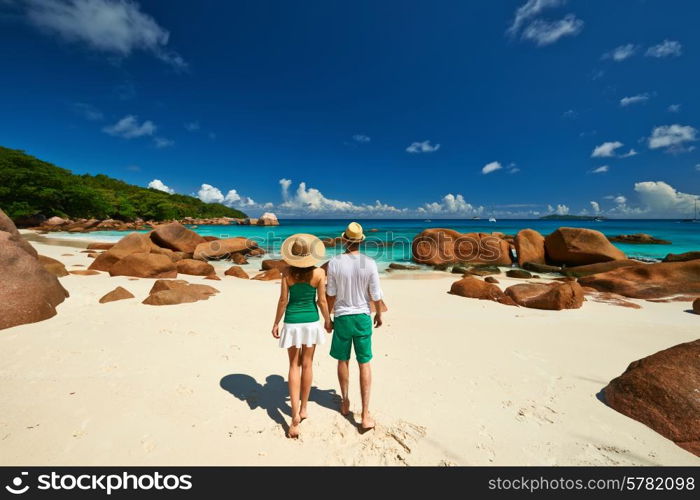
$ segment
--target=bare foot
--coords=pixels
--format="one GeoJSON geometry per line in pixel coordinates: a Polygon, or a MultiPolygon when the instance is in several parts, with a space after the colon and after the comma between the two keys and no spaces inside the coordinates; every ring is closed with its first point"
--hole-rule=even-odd
{"type": "Polygon", "coordinates": [[[362,431],[367,431],[372,429],[376,426],[376,422],[374,420],[371,416],[367,415],[362,418],[361,427],[362,431]]]}
{"type": "Polygon", "coordinates": [[[348,399],[342,399],[341,402],[341,406],[340,411],[341,415],[346,416],[350,413],[350,403],[348,399]]]}
{"type": "Polygon", "coordinates": [[[308,412],[306,408],[304,408],[300,410],[300,420],[302,421],[308,418],[308,412]]]}
{"type": "Polygon", "coordinates": [[[291,438],[298,438],[300,434],[299,423],[300,425],[301,419],[299,418],[293,418],[292,423],[289,429],[288,433],[288,437],[291,438]]]}

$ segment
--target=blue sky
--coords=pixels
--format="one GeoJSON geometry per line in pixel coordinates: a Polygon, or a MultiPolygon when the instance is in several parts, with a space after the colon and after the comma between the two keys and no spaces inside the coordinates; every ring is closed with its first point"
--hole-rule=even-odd
{"type": "Polygon", "coordinates": [[[700,4],[691,0],[505,0],[486,2],[455,0],[417,1],[255,1],[0,0],[0,142],[80,173],[103,173],[134,183],[224,202],[254,215],[271,210],[282,216],[355,217],[535,217],[553,212],[599,214],[615,217],[687,217],[700,190],[698,65],[700,4]]]}

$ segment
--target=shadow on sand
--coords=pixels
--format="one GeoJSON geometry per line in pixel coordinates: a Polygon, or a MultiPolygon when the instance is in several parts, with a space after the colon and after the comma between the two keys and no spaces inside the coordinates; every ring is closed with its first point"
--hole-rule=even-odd
{"type": "MultiPolygon", "coordinates": [[[[246,402],[251,410],[262,408],[274,422],[283,427],[285,434],[289,428],[285,415],[291,419],[291,408],[288,403],[288,386],[286,380],[280,375],[271,375],[266,378],[264,385],[257,382],[252,376],[245,374],[231,374],[223,377],[220,382],[220,387],[230,393],[238,399],[246,402]]],[[[338,410],[340,398],[333,389],[325,390],[312,386],[310,394],[309,401],[334,411],[338,410]]]]}

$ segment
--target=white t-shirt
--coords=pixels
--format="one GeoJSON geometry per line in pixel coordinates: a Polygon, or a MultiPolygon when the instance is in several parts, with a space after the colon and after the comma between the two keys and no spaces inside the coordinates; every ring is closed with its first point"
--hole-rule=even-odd
{"type": "Polygon", "coordinates": [[[346,253],[333,257],[329,262],[327,270],[328,275],[326,292],[330,296],[336,297],[334,312],[335,316],[340,316],[356,314],[370,314],[369,301],[379,301],[383,297],[376,262],[371,258],[359,253],[346,253]]]}

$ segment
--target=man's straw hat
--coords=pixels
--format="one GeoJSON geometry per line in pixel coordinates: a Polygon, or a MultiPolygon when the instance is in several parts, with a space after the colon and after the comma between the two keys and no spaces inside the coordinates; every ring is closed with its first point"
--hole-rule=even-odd
{"type": "Polygon", "coordinates": [[[342,239],[348,242],[356,243],[363,241],[365,237],[362,226],[356,222],[351,222],[341,236],[342,239]]]}
{"type": "Polygon", "coordinates": [[[322,241],[314,235],[308,234],[300,233],[288,237],[283,243],[281,247],[281,254],[285,262],[291,266],[303,268],[316,265],[325,255],[325,247],[322,241]]]}

